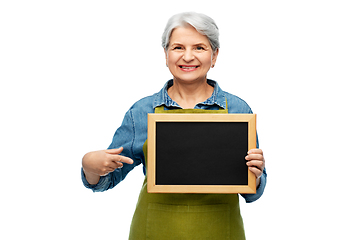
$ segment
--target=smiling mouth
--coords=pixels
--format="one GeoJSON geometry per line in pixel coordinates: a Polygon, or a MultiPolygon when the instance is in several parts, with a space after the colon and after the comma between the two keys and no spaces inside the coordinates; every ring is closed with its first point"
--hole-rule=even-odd
{"type": "Polygon", "coordinates": [[[194,66],[180,65],[179,67],[183,69],[189,69],[190,70],[198,68],[200,66],[194,66]]]}

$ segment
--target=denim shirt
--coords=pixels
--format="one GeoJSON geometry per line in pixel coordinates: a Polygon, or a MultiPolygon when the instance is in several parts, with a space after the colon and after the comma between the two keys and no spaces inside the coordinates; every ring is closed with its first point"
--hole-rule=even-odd
{"type": "MultiPolygon", "coordinates": [[[[97,184],[93,185],[89,184],[86,179],[83,171],[81,171],[82,180],[85,187],[91,189],[95,192],[105,191],[114,187],[120,182],[125,179],[126,175],[135,167],[142,163],[144,175],[146,175],[146,171],[145,160],[143,152],[143,145],[147,138],[147,113],[154,113],[155,108],[159,106],[164,106],[164,110],[177,109],[181,108],[178,104],[169,97],[167,89],[173,85],[173,80],[169,80],[159,92],[151,96],[146,97],[136,102],[127,112],[124,117],[122,124],[116,131],[109,149],[123,147],[124,149],[121,154],[130,158],[134,161],[133,165],[124,163],[124,166],[105,176],[102,176],[97,184]]],[[[205,101],[197,104],[194,108],[198,109],[217,110],[226,108],[226,102],[227,100],[228,113],[252,113],[251,109],[245,101],[236,96],[221,90],[217,82],[211,80],[207,80],[208,84],[214,87],[213,95],[205,101]]],[[[265,187],[267,175],[265,169],[261,177],[261,181],[256,194],[240,194],[245,198],[246,202],[253,202],[262,196],[265,187]]],[[[259,147],[257,139],[257,148],[259,147]]],[[[214,177],[217,177],[215,172],[214,177]]]]}

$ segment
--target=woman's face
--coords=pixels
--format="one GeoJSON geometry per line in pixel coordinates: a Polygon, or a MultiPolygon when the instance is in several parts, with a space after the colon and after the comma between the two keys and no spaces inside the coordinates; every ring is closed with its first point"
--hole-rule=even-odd
{"type": "Polygon", "coordinates": [[[165,51],[166,57],[166,62],[170,71],[176,80],[186,83],[206,80],[206,76],[211,66],[215,64],[218,52],[213,53],[210,43],[207,37],[197,32],[195,28],[188,26],[186,27],[180,27],[173,30],[170,39],[168,51],[165,51]]]}

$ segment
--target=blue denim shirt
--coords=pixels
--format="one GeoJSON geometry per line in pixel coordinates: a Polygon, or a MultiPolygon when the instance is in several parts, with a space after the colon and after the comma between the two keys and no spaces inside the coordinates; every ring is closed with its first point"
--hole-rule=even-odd
{"type": "MultiPolygon", "coordinates": [[[[112,142],[108,149],[118,148],[122,146],[124,149],[121,154],[134,160],[133,164],[124,164],[123,168],[117,169],[113,172],[101,177],[98,183],[94,185],[90,185],[86,180],[83,170],[81,175],[84,186],[91,189],[95,192],[101,192],[113,188],[120,182],[125,179],[126,175],[135,167],[142,163],[144,175],[146,175],[145,159],[143,152],[143,145],[147,137],[147,113],[154,113],[155,108],[163,105],[165,110],[182,108],[178,104],[169,97],[167,90],[173,84],[173,80],[169,80],[159,92],[151,96],[146,97],[136,102],[126,113],[122,123],[115,133],[112,142]]],[[[226,108],[226,100],[228,105],[228,113],[252,113],[251,109],[245,101],[236,96],[221,90],[217,82],[208,79],[208,84],[214,87],[213,95],[205,101],[196,105],[195,109],[217,110],[226,108]]],[[[264,171],[256,194],[241,194],[247,202],[253,202],[262,196],[265,187],[267,175],[265,169],[264,171]]]]}

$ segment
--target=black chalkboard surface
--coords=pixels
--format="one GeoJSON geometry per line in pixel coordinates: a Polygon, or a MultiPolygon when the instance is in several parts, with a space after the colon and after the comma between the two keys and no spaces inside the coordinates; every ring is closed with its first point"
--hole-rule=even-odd
{"type": "Polygon", "coordinates": [[[207,193],[256,193],[255,177],[248,169],[245,159],[248,150],[256,147],[256,114],[149,114],[148,121],[148,192],[207,193]]]}
{"type": "Polygon", "coordinates": [[[158,122],[156,125],[156,185],[243,185],[247,184],[248,178],[248,169],[246,165],[245,157],[248,150],[248,122],[158,122]]]}

